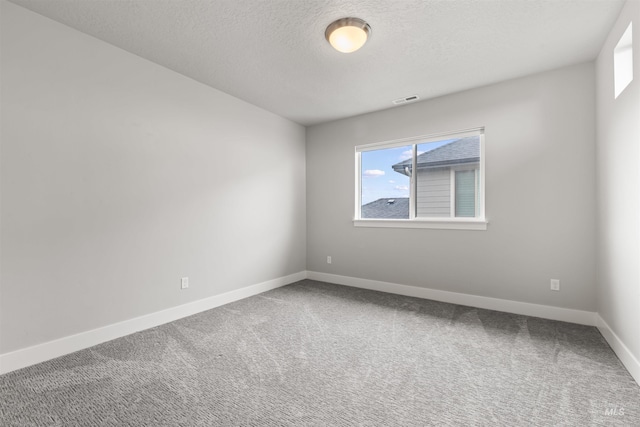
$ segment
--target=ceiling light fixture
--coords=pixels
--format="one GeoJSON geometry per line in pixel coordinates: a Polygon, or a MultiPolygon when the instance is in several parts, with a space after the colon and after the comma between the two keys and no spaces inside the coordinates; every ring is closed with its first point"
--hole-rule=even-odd
{"type": "Polygon", "coordinates": [[[337,50],[344,53],[351,53],[361,48],[366,42],[371,33],[371,27],[364,20],[357,18],[350,17],[339,19],[330,24],[326,29],[325,36],[328,42],[337,50]]]}

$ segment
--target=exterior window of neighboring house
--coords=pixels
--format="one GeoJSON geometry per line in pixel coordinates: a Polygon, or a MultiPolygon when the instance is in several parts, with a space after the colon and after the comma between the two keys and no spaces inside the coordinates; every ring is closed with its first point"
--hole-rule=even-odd
{"type": "Polygon", "coordinates": [[[435,136],[420,137],[366,145],[356,147],[357,188],[354,225],[359,226],[441,228],[486,229],[484,214],[484,163],[483,154],[484,134],[483,129],[474,130],[435,136]]]}
{"type": "Polygon", "coordinates": [[[477,214],[477,175],[478,169],[468,169],[455,171],[454,179],[455,185],[455,217],[475,217],[477,214]]]}

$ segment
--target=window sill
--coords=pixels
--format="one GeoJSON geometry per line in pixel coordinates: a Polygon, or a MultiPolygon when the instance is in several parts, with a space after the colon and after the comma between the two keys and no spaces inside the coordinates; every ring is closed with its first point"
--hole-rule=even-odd
{"type": "Polygon", "coordinates": [[[353,223],[355,227],[390,228],[413,228],[436,229],[465,230],[487,230],[488,220],[475,218],[471,219],[465,219],[415,219],[411,220],[405,219],[354,219],[353,223]]]}

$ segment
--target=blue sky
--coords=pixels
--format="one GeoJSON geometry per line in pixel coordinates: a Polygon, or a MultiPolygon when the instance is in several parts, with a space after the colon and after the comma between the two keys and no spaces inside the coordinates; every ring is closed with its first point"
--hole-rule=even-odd
{"type": "Polygon", "coordinates": [[[404,160],[411,158],[412,145],[402,147],[361,152],[361,164],[362,178],[361,182],[362,190],[362,205],[381,198],[409,197],[409,177],[396,172],[392,169],[392,165],[404,160]]]}
{"type": "MultiPolygon", "coordinates": [[[[361,152],[361,181],[362,197],[361,201],[363,205],[381,198],[386,198],[390,199],[404,197],[409,197],[410,185],[410,181],[409,177],[394,171],[392,165],[412,157],[412,145],[407,145],[402,147],[392,148],[361,152]]],[[[454,140],[449,140],[439,141],[417,145],[418,154],[432,150],[454,140]]]]}

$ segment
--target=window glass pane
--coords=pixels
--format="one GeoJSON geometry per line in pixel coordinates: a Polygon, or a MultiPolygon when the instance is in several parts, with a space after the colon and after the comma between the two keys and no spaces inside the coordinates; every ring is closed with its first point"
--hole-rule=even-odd
{"type": "Polygon", "coordinates": [[[633,44],[632,23],[630,23],[615,48],[614,53],[614,83],[615,99],[619,96],[626,87],[630,84],[633,79],[633,44]]]}
{"type": "Polygon", "coordinates": [[[476,174],[474,170],[463,170],[455,172],[455,217],[474,217],[476,210],[476,193],[475,176],[476,174]]]}
{"type": "Polygon", "coordinates": [[[475,217],[475,205],[476,195],[474,182],[471,186],[473,204],[469,206],[469,195],[465,193],[459,193],[465,199],[460,201],[460,208],[458,212],[457,191],[455,184],[455,171],[463,167],[471,173],[473,178],[480,165],[480,139],[479,135],[460,138],[450,138],[417,145],[416,173],[416,217],[435,217],[446,218],[454,216],[468,216],[475,217]]]}
{"type": "Polygon", "coordinates": [[[361,218],[382,218],[409,219],[410,172],[411,168],[412,145],[401,147],[361,152],[361,218]],[[408,160],[409,168],[402,163],[408,160]]]}

